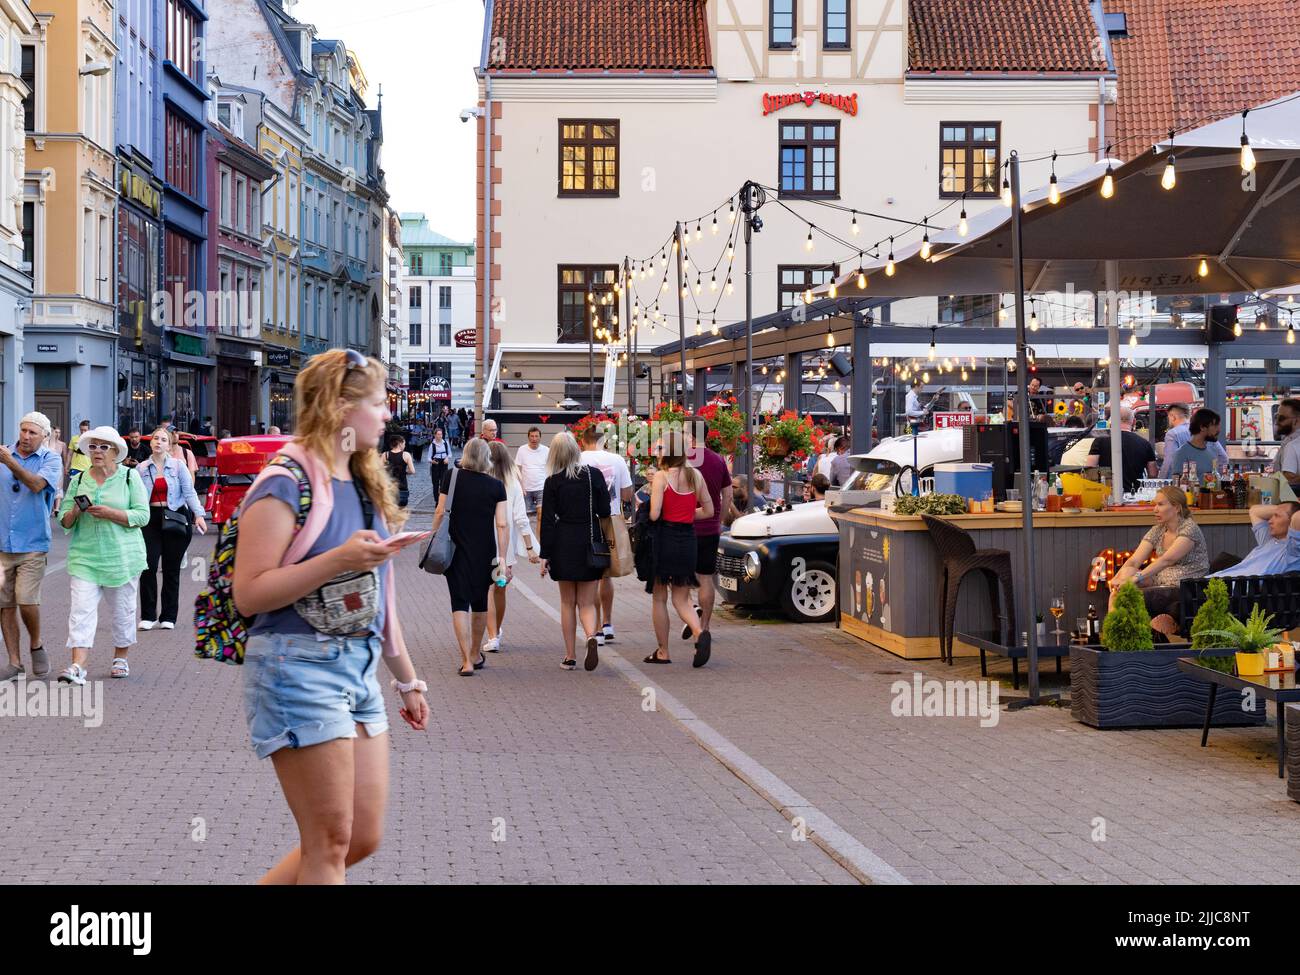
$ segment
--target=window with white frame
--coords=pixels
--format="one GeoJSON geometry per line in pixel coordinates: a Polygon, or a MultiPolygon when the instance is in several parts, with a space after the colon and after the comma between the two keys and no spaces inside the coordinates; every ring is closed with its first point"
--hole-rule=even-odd
{"type": "Polygon", "coordinates": [[[223,165],[220,169],[219,177],[220,187],[220,208],[219,212],[221,225],[228,228],[232,226],[231,170],[223,165]]]}

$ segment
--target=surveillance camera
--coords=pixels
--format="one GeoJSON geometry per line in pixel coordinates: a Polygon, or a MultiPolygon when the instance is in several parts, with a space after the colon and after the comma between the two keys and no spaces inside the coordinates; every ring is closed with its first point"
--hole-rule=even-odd
{"type": "Polygon", "coordinates": [[[476,114],[473,109],[465,109],[460,112],[459,117],[462,122],[467,122],[474,118],[476,114]]]}
{"type": "Polygon", "coordinates": [[[754,233],[758,233],[762,231],[764,225],[760,216],[756,214],[751,219],[751,225],[754,233]]]}

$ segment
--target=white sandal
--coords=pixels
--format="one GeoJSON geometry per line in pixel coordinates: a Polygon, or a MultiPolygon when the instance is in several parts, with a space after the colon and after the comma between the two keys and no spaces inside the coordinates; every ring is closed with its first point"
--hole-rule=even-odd
{"type": "Polygon", "coordinates": [[[129,677],[129,661],[125,658],[118,657],[113,659],[110,674],[111,678],[125,678],[129,677]]]}

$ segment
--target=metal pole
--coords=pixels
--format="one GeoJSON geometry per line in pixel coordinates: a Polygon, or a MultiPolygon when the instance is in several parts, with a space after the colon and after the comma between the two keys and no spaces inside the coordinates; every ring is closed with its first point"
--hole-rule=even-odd
{"type": "MultiPolygon", "coordinates": [[[[1111,500],[1116,504],[1121,503],[1124,489],[1122,462],[1121,406],[1122,390],[1119,351],[1119,333],[1117,288],[1118,282],[1118,261],[1107,260],[1104,267],[1106,292],[1104,299],[1108,339],[1108,379],[1111,417],[1108,424],[1112,478],[1112,489],[1111,500]]],[[[1151,413],[1154,422],[1154,406],[1151,413]]]]}
{"type": "Polygon", "coordinates": [[[594,290],[589,292],[593,300],[589,304],[591,317],[587,322],[589,371],[588,414],[595,412],[594,376],[594,341],[595,319],[596,314],[594,300],[594,290]]]}
{"type": "Polygon", "coordinates": [[[630,269],[630,259],[625,256],[624,267],[624,331],[626,343],[628,406],[628,413],[633,416],[636,411],[635,376],[635,346],[633,342],[632,329],[633,325],[631,313],[631,285],[632,275],[630,269]]]}
{"type": "Polygon", "coordinates": [[[753,380],[753,312],[752,275],[753,253],[752,237],[753,233],[752,186],[747,182],[741,191],[744,204],[741,215],[745,222],[744,231],[746,263],[745,267],[746,311],[745,350],[744,366],[745,372],[745,397],[744,401],[746,432],[745,451],[741,454],[746,474],[747,498],[754,498],[754,432],[752,390],[753,380]]]}
{"type": "MultiPolygon", "coordinates": [[[[1035,588],[1037,577],[1035,569],[1032,530],[1033,496],[1030,461],[1030,422],[1026,328],[1024,309],[1025,292],[1023,264],[1019,158],[1017,151],[1011,151],[1009,164],[1012,195],[1012,258],[1014,270],[1017,362],[1017,420],[1019,428],[1019,464],[1021,472],[1022,528],[1022,556],[1024,563],[1023,586],[1026,633],[1027,637],[1028,704],[1039,704],[1038,647],[1036,633],[1036,611],[1035,588]]],[[[1018,635],[1012,632],[1013,645],[1018,635]]]]}
{"type": "Polygon", "coordinates": [[[493,106],[490,74],[485,73],[483,168],[483,197],[484,203],[483,226],[483,252],[482,256],[483,278],[482,350],[481,375],[475,383],[481,390],[479,401],[479,429],[481,429],[491,397],[491,391],[487,384],[491,362],[491,353],[492,251],[491,237],[492,219],[492,112],[493,106]]]}
{"type": "Polygon", "coordinates": [[[686,340],[683,284],[684,280],[683,271],[683,244],[682,225],[679,220],[675,225],[674,236],[674,245],[676,254],[678,314],[679,322],[680,370],[679,374],[681,391],[680,403],[685,410],[687,401],[686,376],[686,340]]]}

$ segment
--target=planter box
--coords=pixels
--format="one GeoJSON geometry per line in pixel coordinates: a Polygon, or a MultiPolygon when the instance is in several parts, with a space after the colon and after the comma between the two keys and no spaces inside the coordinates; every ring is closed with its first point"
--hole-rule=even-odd
{"type": "Polygon", "coordinates": [[[1286,721],[1286,756],[1287,794],[1293,801],[1300,802],[1300,704],[1284,704],[1286,721]]]}
{"type": "MultiPolygon", "coordinates": [[[[1176,660],[1198,655],[1186,645],[1138,652],[1112,652],[1092,645],[1071,647],[1071,707],[1073,719],[1096,728],[1202,727],[1204,720],[1210,685],[1178,671],[1176,660]]],[[[1243,711],[1241,699],[1235,694],[1218,694],[1212,723],[1214,727],[1263,725],[1267,714],[1263,697],[1258,700],[1254,711],[1243,711]]],[[[1232,656],[1232,650],[1201,650],[1203,656],[1232,656]]]]}

